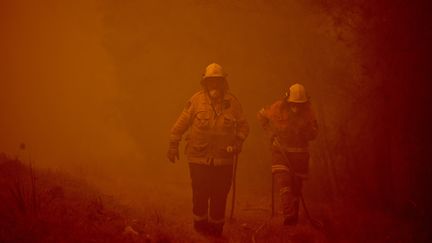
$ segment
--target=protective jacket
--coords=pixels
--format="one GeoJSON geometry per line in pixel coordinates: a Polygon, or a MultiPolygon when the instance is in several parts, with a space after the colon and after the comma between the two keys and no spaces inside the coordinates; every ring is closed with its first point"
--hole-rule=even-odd
{"type": "Polygon", "coordinates": [[[289,103],[283,100],[278,100],[269,107],[262,109],[258,114],[258,119],[265,130],[272,134],[272,139],[277,136],[281,145],[287,149],[296,150],[293,148],[302,149],[306,149],[308,146],[308,142],[316,138],[318,131],[318,125],[314,114],[309,103],[305,103],[303,109],[300,110],[298,114],[293,113],[289,108],[289,103]]]}
{"type": "Polygon", "coordinates": [[[308,172],[308,162],[309,157],[308,148],[309,141],[315,139],[318,133],[318,127],[316,119],[309,102],[303,104],[302,109],[297,113],[292,112],[289,107],[289,103],[284,100],[278,100],[269,107],[265,108],[258,112],[258,119],[264,129],[270,134],[272,146],[271,145],[272,159],[272,172],[284,171],[282,170],[289,171],[289,163],[293,168],[294,172],[299,175],[306,176],[308,172]],[[290,163],[286,159],[281,150],[289,157],[290,163]],[[277,138],[277,145],[275,142],[275,138],[277,138]]]}
{"type": "Polygon", "coordinates": [[[224,96],[219,103],[213,104],[207,92],[203,89],[192,96],[171,130],[170,143],[177,143],[182,139],[182,135],[187,131],[185,152],[187,159],[190,163],[204,164],[209,165],[213,163],[215,166],[220,165],[228,165],[233,163],[233,156],[235,151],[236,145],[240,144],[247,138],[249,131],[249,126],[243,114],[241,106],[238,100],[229,92],[225,92],[224,96]]]}

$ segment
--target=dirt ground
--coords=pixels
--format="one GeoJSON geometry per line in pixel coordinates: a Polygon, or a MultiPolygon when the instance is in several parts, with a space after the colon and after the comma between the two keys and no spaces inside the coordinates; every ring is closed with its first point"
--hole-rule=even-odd
{"type": "Polygon", "coordinates": [[[412,242],[412,229],[384,212],[341,201],[335,201],[331,202],[314,199],[314,195],[310,195],[308,188],[308,182],[305,183],[305,198],[307,206],[311,215],[323,224],[323,228],[319,229],[314,228],[308,220],[302,207],[301,209],[299,225],[292,227],[282,226],[282,217],[278,206],[277,187],[275,194],[275,201],[276,215],[271,218],[271,182],[264,177],[262,185],[251,186],[251,181],[244,178],[248,176],[242,170],[244,165],[239,165],[239,177],[237,181],[237,194],[234,217],[231,221],[229,215],[231,207],[231,191],[227,203],[227,220],[222,238],[218,239],[203,236],[193,231],[192,218],[192,195],[187,165],[180,163],[173,165],[167,163],[165,170],[156,172],[152,175],[146,174],[145,179],[138,176],[132,176],[127,179],[123,178],[119,180],[94,180],[100,191],[109,190],[112,195],[123,204],[133,208],[152,221],[173,241],[196,242],[325,242],[396,242],[412,242]]]}

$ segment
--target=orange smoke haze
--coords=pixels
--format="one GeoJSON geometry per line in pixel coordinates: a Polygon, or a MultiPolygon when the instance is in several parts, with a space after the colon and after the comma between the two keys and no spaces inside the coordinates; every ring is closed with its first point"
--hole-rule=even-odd
{"type": "MultiPolygon", "coordinates": [[[[111,187],[122,187],[130,180],[139,185],[151,184],[158,189],[170,184],[185,185],[179,192],[187,195],[185,203],[189,203],[189,182],[185,158],[173,166],[165,157],[169,130],[189,97],[198,89],[201,75],[207,63],[217,62],[225,68],[231,90],[240,100],[251,127],[251,133],[245,144],[240,160],[238,176],[240,193],[256,192],[267,193],[270,176],[268,146],[255,118],[257,111],[283,95],[288,86],[296,82],[303,83],[311,96],[320,121],[325,117],[327,125],[334,126],[339,122],[339,115],[347,111],[352,87],[359,87],[359,66],[354,49],[339,41],[341,30],[335,29],[331,18],[301,1],[287,1],[276,4],[271,1],[216,1],[212,3],[205,1],[62,1],[18,1],[2,1],[0,8],[1,58],[0,71],[0,151],[26,159],[29,154],[38,166],[70,171],[95,180],[103,185],[109,185],[105,181],[111,180],[111,187]],[[23,142],[27,145],[26,151],[18,151],[18,145],[23,142]]],[[[345,31],[344,35],[349,37],[353,34],[345,31]]]]}

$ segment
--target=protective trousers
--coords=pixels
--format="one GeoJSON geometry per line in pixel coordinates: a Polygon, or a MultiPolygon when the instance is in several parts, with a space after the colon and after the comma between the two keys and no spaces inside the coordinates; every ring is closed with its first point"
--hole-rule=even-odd
{"type": "Polygon", "coordinates": [[[208,230],[221,235],[224,223],[227,196],[232,183],[233,165],[222,165],[218,166],[189,163],[190,173],[192,183],[193,203],[194,225],[197,230],[208,230]]]}
{"type": "Polygon", "coordinates": [[[287,171],[281,171],[274,174],[277,183],[278,183],[280,190],[280,197],[281,205],[284,217],[287,224],[294,224],[297,222],[298,218],[299,207],[301,191],[302,187],[302,180],[299,176],[294,176],[287,171]]]}

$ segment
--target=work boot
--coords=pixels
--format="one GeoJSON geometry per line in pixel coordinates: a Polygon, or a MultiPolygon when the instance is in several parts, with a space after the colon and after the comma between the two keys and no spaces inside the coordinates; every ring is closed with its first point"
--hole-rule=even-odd
{"type": "Polygon", "coordinates": [[[194,228],[198,233],[205,234],[209,234],[209,222],[208,224],[207,220],[201,220],[199,221],[194,221],[194,228]]]}

